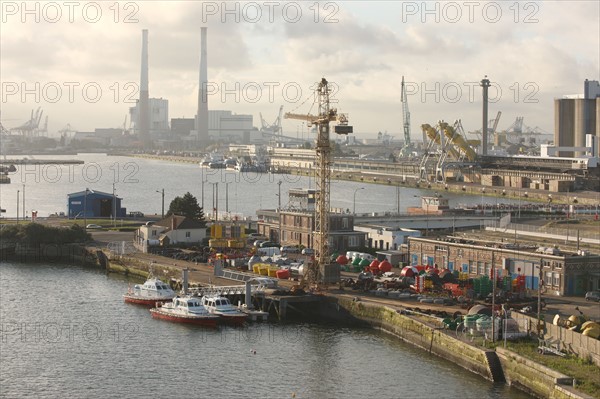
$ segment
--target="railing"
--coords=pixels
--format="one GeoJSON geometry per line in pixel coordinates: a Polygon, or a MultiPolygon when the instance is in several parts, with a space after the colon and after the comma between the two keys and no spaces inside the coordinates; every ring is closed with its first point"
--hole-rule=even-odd
{"type": "MultiPolygon", "coordinates": [[[[217,295],[221,296],[232,295],[245,295],[245,285],[236,285],[234,286],[215,286],[207,287],[191,288],[187,290],[195,295],[202,296],[212,296],[217,295]]],[[[251,292],[253,293],[262,291],[265,287],[261,285],[251,285],[251,292]]]]}
{"type": "Polygon", "coordinates": [[[517,234],[521,232],[524,233],[540,233],[549,235],[560,236],[570,241],[576,241],[578,237],[581,239],[596,240],[600,241],[600,233],[595,233],[587,231],[578,231],[575,224],[572,228],[563,228],[547,227],[535,225],[510,223],[505,226],[503,226],[495,220],[484,220],[484,226],[499,229],[505,229],[506,232],[516,231],[517,234]]]}

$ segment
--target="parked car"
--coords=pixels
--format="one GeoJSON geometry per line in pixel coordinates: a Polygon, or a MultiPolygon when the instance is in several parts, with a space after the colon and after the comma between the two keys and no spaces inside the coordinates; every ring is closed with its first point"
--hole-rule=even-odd
{"type": "Polygon", "coordinates": [[[299,253],[300,251],[299,247],[295,246],[282,246],[280,249],[282,253],[299,253]]]}
{"type": "Polygon", "coordinates": [[[279,244],[278,244],[274,242],[269,241],[265,241],[260,244],[260,248],[275,247],[279,248],[279,244]]]}
{"type": "Polygon", "coordinates": [[[95,224],[89,224],[85,227],[88,229],[102,229],[103,227],[99,225],[95,224]]]}
{"type": "Polygon", "coordinates": [[[304,255],[314,255],[314,249],[310,248],[305,248],[303,249],[302,249],[301,253],[304,255]]]}
{"type": "Polygon", "coordinates": [[[594,291],[590,291],[585,294],[585,299],[589,301],[595,301],[600,302],[600,291],[598,290],[594,291]]]}
{"type": "Polygon", "coordinates": [[[246,236],[249,238],[251,237],[256,239],[260,239],[265,238],[266,240],[266,236],[262,235],[264,234],[256,233],[250,233],[246,236]]]}
{"type": "Polygon", "coordinates": [[[253,244],[254,247],[260,247],[261,244],[267,241],[263,240],[255,240],[253,244]]]}

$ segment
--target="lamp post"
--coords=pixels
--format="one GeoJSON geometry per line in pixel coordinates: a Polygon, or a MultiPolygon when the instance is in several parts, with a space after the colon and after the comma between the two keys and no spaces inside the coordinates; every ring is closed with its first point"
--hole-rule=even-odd
{"type": "Polygon", "coordinates": [[[281,238],[282,232],[282,226],[281,205],[281,186],[282,182],[280,179],[277,184],[278,184],[278,195],[277,193],[278,199],[278,206],[277,210],[278,218],[278,240],[280,244],[282,241],[282,236],[281,238]]]}
{"type": "Polygon", "coordinates": [[[112,184],[113,188],[113,227],[116,227],[116,196],[115,187],[115,183],[112,184]]]}
{"type": "Polygon", "coordinates": [[[426,229],[425,236],[428,237],[428,233],[429,227],[428,229],[429,223],[429,212],[428,208],[429,208],[430,199],[428,198],[426,198],[426,229]]]}
{"type": "Polygon", "coordinates": [[[164,219],[164,188],[159,191],[160,190],[156,190],[157,193],[161,193],[162,199],[161,216],[162,219],[164,219]]]}
{"type": "Polygon", "coordinates": [[[23,219],[25,222],[26,218],[26,214],[25,199],[25,184],[23,184],[22,199],[22,205],[23,219]]]}
{"type": "Polygon", "coordinates": [[[356,197],[357,191],[364,189],[364,187],[360,187],[354,190],[353,199],[353,215],[356,215],[355,209],[356,201],[356,197]]]}
{"type": "Polygon", "coordinates": [[[538,338],[542,338],[542,334],[541,311],[541,291],[543,275],[543,258],[540,258],[539,270],[538,281],[538,294],[537,313],[537,317],[538,323],[537,328],[538,334],[538,338]]]}
{"type": "Polygon", "coordinates": [[[495,303],[496,285],[496,281],[495,258],[495,253],[493,250],[492,253],[491,265],[492,273],[492,323],[491,328],[492,342],[495,342],[495,303]]]}
{"type": "Polygon", "coordinates": [[[400,214],[401,209],[400,204],[400,183],[399,180],[396,187],[397,201],[397,212],[399,216],[400,214]]]}
{"type": "Polygon", "coordinates": [[[229,214],[228,197],[228,188],[230,183],[231,185],[231,182],[227,182],[225,183],[226,189],[226,213],[229,214]]]}
{"type": "Polygon", "coordinates": [[[215,221],[218,220],[218,182],[214,183],[211,183],[213,187],[213,205],[214,219],[215,221]]]}
{"type": "Polygon", "coordinates": [[[84,217],[84,229],[88,230],[87,229],[87,197],[89,190],[90,189],[86,188],[84,198],[84,211],[83,209],[84,217]]]}
{"type": "Polygon", "coordinates": [[[19,206],[20,190],[17,190],[17,194],[16,211],[16,222],[18,225],[19,221],[19,206]]]}
{"type": "Polygon", "coordinates": [[[205,207],[204,200],[204,185],[205,181],[203,176],[201,182],[201,206],[204,212],[204,205],[205,207]]]}

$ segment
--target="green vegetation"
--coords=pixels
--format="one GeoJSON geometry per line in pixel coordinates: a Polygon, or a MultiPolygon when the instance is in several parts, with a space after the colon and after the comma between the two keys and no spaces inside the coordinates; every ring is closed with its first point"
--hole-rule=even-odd
{"type": "Polygon", "coordinates": [[[170,204],[167,216],[174,214],[177,215],[181,215],[198,221],[205,225],[205,218],[203,208],[199,205],[197,200],[191,193],[187,192],[183,197],[176,197],[170,204]]]}
{"type": "Polygon", "coordinates": [[[20,242],[30,244],[58,244],[81,243],[92,239],[90,235],[81,225],[74,224],[69,227],[51,227],[36,223],[29,223],[27,224],[4,224],[0,230],[0,241],[7,242],[20,242]]]}
{"type": "Polygon", "coordinates": [[[600,398],[600,372],[598,367],[589,359],[583,359],[573,355],[568,355],[564,357],[538,353],[538,346],[536,342],[527,340],[527,341],[508,342],[507,348],[522,356],[575,379],[576,381],[576,389],[594,397],[600,398]]]}

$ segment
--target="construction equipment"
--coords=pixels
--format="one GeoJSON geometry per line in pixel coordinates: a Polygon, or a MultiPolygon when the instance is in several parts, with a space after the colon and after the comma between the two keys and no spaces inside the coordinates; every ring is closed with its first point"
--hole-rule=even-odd
{"type": "Polygon", "coordinates": [[[335,274],[339,282],[339,265],[334,265],[330,265],[329,248],[329,223],[330,201],[330,181],[332,160],[330,138],[330,122],[339,122],[335,127],[335,133],[340,134],[352,133],[352,126],[348,126],[347,114],[338,114],[337,109],[330,107],[330,86],[326,79],[322,78],[316,90],[316,98],[318,102],[318,115],[286,113],[284,117],[288,119],[294,119],[306,121],[309,127],[314,124],[317,128],[316,151],[316,166],[315,171],[316,193],[315,230],[313,234],[316,252],[313,261],[309,263],[308,269],[304,274],[305,283],[311,285],[325,283],[335,283],[335,274]],[[337,273],[333,270],[337,267],[337,273]]]}
{"type": "Polygon", "coordinates": [[[277,118],[272,124],[268,124],[263,117],[261,112],[259,114],[261,121],[262,126],[260,130],[262,133],[268,133],[272,135],[282,135],[282,126],[281,124],[282,120],[282,116],[283,106],[280,106],[279,113],[277,118]]]}
{"type": "Polygon", "coordinates": [[[40,122],[42,118],[43,114],[43,110],[41,110],[41,107],[38,107],[34,115],[34,110],[31,111],[31,116],[29,120],[22,125],[9,130],[19,133],[23,136],[29,137],[38,136],[40,131],[39,128],[40,122]]]}
{"type": "Polygon", "coordinates": [[[409,157],[413,149],[410,136],[410,112],[408,106],[407,96],[405,88],[404,80],[404,76],[402,76],[401,87],[401,97],[403,116],[404,145],[400,151],[400,157],[409,157]]]}
{"type": "Polygon", "coordinates": [[[428,173],[431,173],[431,166],[435,161],[435,182],[446,183],[445,169],[451,165],[454,166],[459,165],[465,162],[473,162],[477,156],[474,150],[464,138],[465,133],[460,120],[457,120],[452,126],[443,121],[439,121],[435,128],[428,124],[421,125],[425,137],[429,138],[426,149],[420,163],[420,181],[429,181],[428,173]]]}

